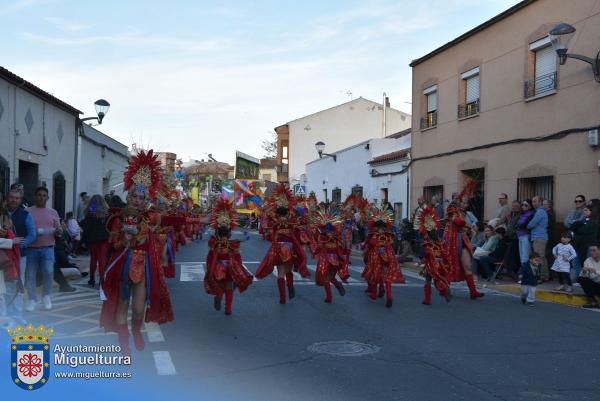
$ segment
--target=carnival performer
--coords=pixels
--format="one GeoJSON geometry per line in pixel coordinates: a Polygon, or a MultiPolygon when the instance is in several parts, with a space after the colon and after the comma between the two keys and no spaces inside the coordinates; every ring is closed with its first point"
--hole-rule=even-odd
{"type": "Polygon", "coordinates": [[[160,214],[148,208],[148,202],[156,198],[161,179],[160,162],[150,149],[148,152],[142,151],[132,157],[124,176],[124,188],[129,191],[128,198],[128,207],[110,216],[107,222],[109,233],[109,243],[114,250],[105,271],[100,293],[104,301],[100,317],[100,325],[107,331],[116,331],[122,351],[126,355],[130,355],[129,336],[127,318],[130,300],[132,304],[132,332],[136,348],[141,351],[145,345],[141,330],[143,321],[161,324],[173,320],[173,312],[163,270],[160,265],[160,250],[157,246],[156,230],[160,223],[160,214]]]}
{"type": "Polygon", "coordinates": [[[424,240],[423,244],[424,256],[423,260],[424,264],[424,269],[419,273],[425,278],[424,291],[425,297],[422,303],[426,305],[431,305],[432,281],[439,294],[445,298],[448,303],[451,299],[450,282],[448,278],[449,272],[449,267],[446,262],[447,258],[444,252],[443,244],[438,235],[440,224],[440,219],[435,209],[431,206],[426,206],[421,212],[418,219],[419,228],[424,240]]]}
{"type": "Polygon", "coordinates": [[[177,215],[171,215],[170,212],[171,205],[177,201],[178,194],[177,191],[170,189],[167,185],[163,183],[160,188],[156,206],[157,211],[161,214],[160,225],[157,231],[157,238],[158,244],[157,249],[160,250],[160,261],[164,271],[165,277],[173,279],[176,275],[176,268],[175,270],[177,248],[176,233],[175,227],[178,227],[184,223],[184,219],[177,215]]]}
{"type": "Polygon", "coordinates": [[[262,279],[270,275],[277,265],[277,280],[280,304],[286,304],[286,294],[285,289],[287,280],[287,286],[289,299],[295,298],[295,292],[293,271],[298,271],[302,277],[308,277],[310,274],[306,266],[306,254],[296,232],[297,219],[294,215],[295,211],[295,200],[289,189],[283,184],[279,184],[274,193],[272,199],[271,209],[274,213],[267,217],[265,229],[267,238],[271,241],[271,245],[255,274],[257,278],[262,279]]]}
{"type": "Polygon", "coordinates": [[[253,276],[242,263],[240,251],[240,240],[231,240],[231,234],[236,225],[236,212],[229,200],[219,199],[212,212],[211,219],[211,226],[215,232],[208,242],[209,250],[206,261],[207,270],[204,280],[204,286],[207,293],[214,296],[214,308],[220,311],[223,293],[225,296],[225,315],[231,315],[235,287],[240,293],[244,292],[253,281],[253,276]]]}
{"type": "Polygon", "coordinates": [[[345,251],[342,246],[341,237],[342,222],[339,217],[331,213],[324,213],[318,212],[311,221],[314,226],[318,227],[318,231],[315,249],[313,253],[313,258],[317,257],[316,280],[316,285],[324,287],[326,295],[325,300],[326,303],[332,303],[331,283],[335,286],[341,296],[345,295],[346,291],[341,283],[336,278],[336,274],[344,281],[350,277],[345,251]]]}
{"type": "Polygon", "coordinates": [[[473,252],[471,244],[466,232],[467,224],[462,209],[462,204],[472,197],[476,187],[476,181],[472,180],[466,186],[463,190],[453,202],[449,204],[446,210],[446,219],[447,221],[444,232],[444,240],[445,252],[449,266],[449,280],[452,282],[466,281],[469,289],[471,299],[476,299],[484,296],[484,294],[477,291],[471,269],[471,260],[473,252]]]}
{"type": "Polygon", "coordinates": [[[392,283],[406,283],[393,248],[394,236],[391,231],[393,224],[393,218],[386,210],[378,210],[373,205],[367,213],[368,219],[368,226],[369,232],[365,244],[364,256],[365,266],[362,275],[368,284],[367,293],[373,301],[377,299],[377,289],[378,285],[382,285],[386,296],[386,307],[392,307],[392,283]]]}

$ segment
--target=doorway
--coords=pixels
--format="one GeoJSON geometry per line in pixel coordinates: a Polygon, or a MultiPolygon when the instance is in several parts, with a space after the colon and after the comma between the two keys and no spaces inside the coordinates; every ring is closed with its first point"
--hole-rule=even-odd
{"type": "Polygon", "coordinates": [[[10,186],[10,169],[8,163],[8,161],[1,156],[0,157],[0,193],[7,194],[9,190],[10,186]]]}
{"type": "Polygon", "coordinates": [[[463,188],[470,180],[474,180],[477,182],[473,198],[469,200],[468,207],[477,218],[480,221],[484,221],[485,203],[484,204],[485,195],[484,191],[485,175],[485,168],[476,168],[478,169],[463,170],[461,171],[463,175],[463,188]]]}
{"type": "Polygon", "coordinates": [[[53,174],[53,180],[52,203],[52,207],[56,210],[60,217],[64,219],[65,215],[66,186],[64,175],[59,171],[53,174]]]}
{"type": "Polygon", "coordinates": [[[38,164],[33,163],[21,160],[19,160],[19,165],[18,182],[24,186],[24,198],[23,200],[24,204],[33,205],[34,196],[36,188],[39,186],[38,164]]]}

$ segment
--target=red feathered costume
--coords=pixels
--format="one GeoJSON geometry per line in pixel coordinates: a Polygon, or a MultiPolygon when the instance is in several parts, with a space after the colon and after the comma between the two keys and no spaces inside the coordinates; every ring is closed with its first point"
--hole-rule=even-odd
{"type": "MultiPolygon", "coordinates": [[[[146,300],[145,321],[161,324],[173,320],[173,313],[163,269],[160,263],[160,250],[157,246],[159,242],[156,231],[160,225],[160,215],[155,212],[138,210],[130,207],[110,216],[106,224],[110,234],[109,243],[112,248],[112,254],[105,271],[102,287],[104,298],[100,319],[100,324],[105,330],[117,332],[123,353],[129,354],[129,334],[127,324],[117,323],[117,306],[120,300],[129,302],[132,286],[143,282],[145,286],[146,300]]],[[[125,174],[125,188],[136,193],[142,193],[152,198],[156,197],[161,178],[160,164],[151,149],[148,153],[142,151],[132,158],[125,174]]],[[[132,332],[136,347],[139,351],[145,347],[141,332],[142,318],[132,318],[132,332]]]]}
{"type": "Polygon", "coordinates": [[[342,280],[346,280],[350,277],[345,250],[342,248],[341,237],[341,228],[342,222],[331,214],[318,212],[312,221],[319,227],[313,258],[317,257],[316,280],[316,285],[324,287],[326,294],[325,303],[332,303],[332,296],[330,283],[334,285],[342,297],[345,295],[345,290],[342,285],[335,277],[337,274],[342,280]]]}
{"type": "Polygon", "coordinates": [[[392,294],[391,283],[406,283],[393,248],[394,236],[389,230],[394,222],[391,217],[386,211],[370,211],[368,221],[369,233],[365,243],[364,257],[365,267],[362,275],[368,284],[367,293],[374,301],[377,297],[377,289],[378,285],[382,286],[385,291],[380,291],[380,295],[386,294],[386,307],[392,307],[392,294]]]}
{"type": "MultiPolygon", "coordinates": [[[[272,215],[267,218],[265,228],[267,238],[271,241],[271,245],[255,274],[257,278],[262,279],[270,275],[276,266],[292,266],[294,271],[298,271],[302,277],[311,276],[306,266],[306,254],[295,229],[297,221],[294,215],[294,199],[288,188],[281,183],[274,193],[271,207],[272,215]]],[[[290,300],[296,295],[293,283],[293,273],[288,271],[285,278],[278,278],[278,287],[281,305],[286,302],[285,288],[286,280],[290,300]]]]}
{"type": "Polygon", "coordinates": [[[237,287],[240,293],[244,292],[253,281],[253,276],[242,263],[242,258],[240,252],[240,241],[230,239],[231,231],[236,227],[236,213],[230,202],[224,199],[219,199],[212,213],[211,226],[215,229],[215,233],[208,242],[209,250],[206,261],[206,272],[204,280],[204,287],[207,293],[215,296],[214,303],[215,309],[220,310],[223,293],[226,298],[225,315],[232,315],[233,290],[237,287]]]}

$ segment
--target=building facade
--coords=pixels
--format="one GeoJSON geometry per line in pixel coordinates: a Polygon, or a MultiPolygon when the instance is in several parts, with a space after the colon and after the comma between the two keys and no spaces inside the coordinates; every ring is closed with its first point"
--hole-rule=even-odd
{"type": "Polygon", "coordinates": [[[277,180],[277,160],[268,158],[266,159],[260,159],[259,172],[259,179],[267,181],[276,182],[277,180]]]}
{"type": "Polygon", "coordinates": [[[335,159],[331,156],[324,156],[320,159],[313,160],[306,165],[306,189],[308,193],[314,192],[319,202],[343,202],[352,192],[360,195],[366,199],[379,205],[383,202],[390,202],[394,207],[398,218],[407,217],[409,194],[408,180],[409,176],[407,167],[410,157],[411,138],[410,131],[405,131],[401,137],[376,138],[363,141],[333,153],[335,159]]]}
{"type": "Polygon", "coordinates": [[[54,208],[64,217],[66,211],[72,210],[76,196],[77,140],[80,111],[53,96],[0,66],[0,191],[6,193],[11,183],[18,182],[24,185],[26,202],[33,202],[34,190],[40,185],[48,188],[50,200],[48,204],[54,208]]]}
{"type": "Polygon", "coordinates": [[[175,153],[167,152],[156,152],[158,159],[161,164],[161,166],[167,175],[172,175],[175,170],[175,164],[177,157],[175,153]]]}
{"type": "Polygon", "coordinates": [[[314,145],[319,141],[325,143],[325,153],[332,153],[360,142],[374,138],[382,138],[409,128],[411,123],[410,115],[390,107],[388,100],[385,108],[381,103],[374,102],[360,97],[351,101],[289,122],[276,128],[278,151],[277,159],[278,163],[278,181],[292,184],[301,182],[306,171],[304,167],[318,155],[314,145]]]}
{"type": "Polygon", "coordinates": [[[553,200],[559,220],[572,208],[574,195],[582,193],[589,198],[600,197],[600,151],[593,141],[600,124],[600,83],[595,82],[590,65],[570,58],[560,66],[547,33],[557,22],[566,22],[577,29],[568,52],[595,57],[600,48],[600,3],[594,0],[563,1],[559,0],[526,0],[518,4],[452,41],[411,63],[413,74],[413,128],[411,174],[411,196],[413,203],[420,196],[430,197],[438,193],[448,200],[470,179],[477,179],[478,187],[473,206],[480,218],[490,219],[498,205],[497,194],[506,192],[511,199],[527,199],[537,194],[553,200]]]}
{"type": "Polygon", "coordinates": [[[86,124],[83,124],[83,131],[79,138],[78,165],[78,183],[76,193],[86,192],[91,195],[98,194],[104,195],[114,191],[119,195],[123,190],[123,174],[128,165],[128,147],[121,143],[86,124]]]}

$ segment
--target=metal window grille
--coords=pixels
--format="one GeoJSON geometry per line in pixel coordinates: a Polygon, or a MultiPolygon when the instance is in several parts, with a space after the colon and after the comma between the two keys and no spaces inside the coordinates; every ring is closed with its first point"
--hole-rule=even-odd
{"type": "Polygon", "coordinates": [[[554,176],[544,176],[542,177],[521,178],[517,180],[517,190],[518,198],[520,201],[533,198],[535,196],[540,196],[545,199],[553,200],[554,188],[554,176]]]}

